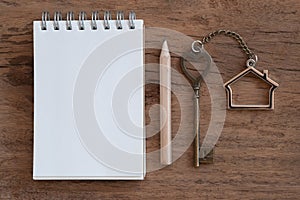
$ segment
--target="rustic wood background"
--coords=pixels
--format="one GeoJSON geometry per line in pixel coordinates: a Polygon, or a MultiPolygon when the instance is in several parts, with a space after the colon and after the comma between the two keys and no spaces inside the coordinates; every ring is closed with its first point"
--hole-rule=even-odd
{"type": "MultiPolygon", "coordinates": [[[[258,0],[249,1],[227,0],[194,0],[188,1],[180,0],[158,1],[138,0],[82,1],[54,1],[0,0],[0,7],[0,119],[0,199],[152,199],[156,198],[181,199],[299,199],[300,195],[300,93],[299,89],[300,75],[300,1],[258,0]],[[222,135],[215,149],[215,163],[210,165],[203,165],[198,169],[193,168],[193,146],[189,148],[181,158],[171,165],[161,170],[148,173],[144,181],[32,181],[33,123],[33,60],[32,21],[40,19],[42,10],[54,11],[59,10],[65,13],[70,10],[77,12],[83,10],[89,13],[95,10],[135,10],[139,18],[144,18],[146,27],[163,27],[178,31],[197,39],[212,31],[220,28],[233,30],[241,34],[250,46],[259,56],[258,70],[269,69],[271,77],[281,85],[275,93],[275,111],[228,111],[222,135]]],[[[242,53],[235,41],[224,37],[218,37],[206,46],[226,81],[242,70],[246,58],[242,53]]],[[[146,108],[158,102],[159,94],[158,85],[147,85],[146,108]]],[[[158,62],[159,51],[149,50],[146,54],[146,62],[158,62]]],[[[159,136],[155,135],[147,140],[148,150],[158,147],[159,136]]],[[[173,115],[175,119],[180,115],[174,96],[173,115]]],[[[202,90],[203,99],[209,99],[205,86],[202,90]]],[[[173,59],[173,67],[179,69],[178,60],[173,59]]],[[[203,132],[208,117],[203,117],[203,132]]],[[[201,106],[202,110],[210,111],[206,107],[201,106]]],[[[247,86],[246,93],[252,93],[247,86]]],[[[173,127],[177,126],[174,120],[173,127]]],[[[149,115],[146,122],[149,123],[149,115]]]]}

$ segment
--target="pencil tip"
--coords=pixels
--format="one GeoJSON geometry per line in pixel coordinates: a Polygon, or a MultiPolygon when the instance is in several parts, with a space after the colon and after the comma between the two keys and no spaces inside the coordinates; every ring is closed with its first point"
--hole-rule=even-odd
{"type": "Polygon", "coordinates": [[[164,40],[162,47],[162,50],[165,51],[169,51],[168,44],[167,45],[167,40],[164,40]]]}

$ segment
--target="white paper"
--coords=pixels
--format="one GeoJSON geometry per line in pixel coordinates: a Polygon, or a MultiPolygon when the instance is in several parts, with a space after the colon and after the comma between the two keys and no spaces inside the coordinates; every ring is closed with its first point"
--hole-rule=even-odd
{"type": "Polygon", "coordinates": [[[85,30],[78,30],[78,21],[72,21],[72,30],[66,30],[66,21],[59,21],[59,30],[54,30],[52,21],[47,22],[47,30],[41,30],[41,21],[34,21],[34,155],[33,178],[38,180],[53,179],[143,179],[145,175],[144,110],[144,99],[143,36],[143,20],[135,20],[136,29],[129,29],[128,20],[123,20],[123,30],[116,29],[116,21],[110,21],[111,30],[104,30],[103,21],[99,20],[97,24],[98,30],[91,30],[91,21],[84,21],[85,30]]]}

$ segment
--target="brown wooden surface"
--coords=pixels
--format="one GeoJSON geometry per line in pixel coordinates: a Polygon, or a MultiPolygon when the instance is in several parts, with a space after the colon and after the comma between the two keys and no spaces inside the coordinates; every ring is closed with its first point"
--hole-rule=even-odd
{"type": "MultiPolygon", "coordinates": [[[[300,195],[300,106],[299,86],[300,78],[300,0],[283,1],[276,0],[232,1],[205,0],[199,1],[170,0],[166,1],[122,1],[118,0],[102,1],[19,1],[1,0],[0,5],[0,153],[0,199],[152,199],[156,198],[177,199],[299,199],[300,195]],[[33,84],[32,21],[40,19],[41,11],[47,10],[52,13],[56,10],[67,11],[72,10],[77,13],[82,10],[89,13],[94,9],[103,10],[135,10],[139,19],[143,18],[147,27],[162,27],[179,31],[196,39],[200,38],[211,31],[222,28],[232,30],[241,34],[250,46],[259,56],[258,70],[269,69],[270,76],[281,85],[275,93],[275,111],[228,111],[223,132],[215,150],[215,163],[211,165],[204,165],[197,169],[193,168],[193,150],[192,145],[179,160],[164,169],[148,173],[144,181],[32,181],[33,113],[33,84]]],[[[245,58],[235,41],[224,37],[219,37],[207,45],[207,49],[213,57],[225,81],[231,78],[243,69],[245,58]]],[[[159,101],[159,85],[148,85],[146,89],[146,109],[159,101]]],[[[202,113],[209,113],[201,118],[204,132],[210,116],[209,111],[209,99],[207,90],[204,86],[201,90],[203,100],[201,108],[202,113]]],[[[174,132],[178,127],[177,121],[180,113],[175,99],[172,108],[174,132]]],[[[158,62],[159,51],[146,51],[146,62],[158,62]]],[[[159,136],[155,135],[147,140],[148,150],[159,147],[159,136]]],[[[174,68],[179,69],[179,60],[175,58],[172,62],[174,68]]],[[[251,93],[247,85],[245,91],[251,93]]],[[[146,122],[149,123],[149,115],[146,122]]]]}

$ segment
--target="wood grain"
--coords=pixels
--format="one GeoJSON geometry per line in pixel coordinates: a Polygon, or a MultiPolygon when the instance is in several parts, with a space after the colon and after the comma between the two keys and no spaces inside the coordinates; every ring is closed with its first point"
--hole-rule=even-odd
{"type": "MultiPolygon", "coordinates": [[[[300,75],[300,2],[296,0],[255,0],[251,1],[225,0],[198,0],[140,1],[123,0],[97,1],[21,1],[4,0],[0,2],[0,56],[0,199],[153,199],[157,198],[178,199],[300,199],[300,125],[300,93],[299,89],[300,75]],[[89,13],[94,9],[103,10],[135,10],[139,18],[144,18],[146,27],[162,27],[175,30],[197,39],[216,29],[229,29],[239,33],[259,57],[258,70],[268,69],[271,78],[281,84],[275,93],[275,111],[228,111],[223,131],[215,149],[215,162],[211,165],[204,165],[197,169],[193,167],[193,150],[192,146],[172,165],[160,170],[147,173],[146,181],[32,181],[33,110],[33,88],[32,21],[40,19],[41,11],[46,10],[52,12],[59,10],[65,13],[70,10],[77,13],[82,10],[89,13]]],[[[205,47],[210,52],[222,75],[225,82],[243,69],[246,58],[234,41],[228,38],[218,37],[205,47]]],[[[206,132],[210,118],[210,97],[205,83],[201,89],[201,113],[201,132],[206,132]]],[[[159,85],[149,83],[146,87],[146,111],[159,102],[159,85]]],[[[181,113],[178,99],[172,95],[172,129],[174,135],[178,129],[181,113]]],[[[147,152],[159,148],[159,133],[147,139],[147,152]]],[[[146,63],[158,63],[159,51],[148,49],[146,53],[146,63]]],[[[158,69],[146,68],[146,78],[158,76],[158,69]]],[[[179,58],[172,54],[172,67],[179,70],[179,58]]],[[[147,123],[153,123],[147,112],[147,123]]],[[[245,93],[251,93],[249,87],[245,87],[245,93]]]]}

